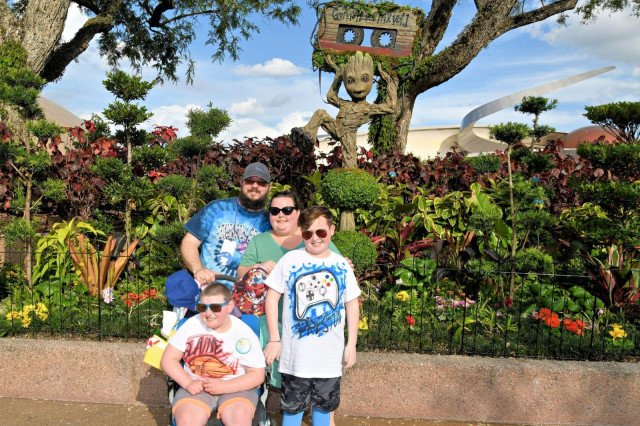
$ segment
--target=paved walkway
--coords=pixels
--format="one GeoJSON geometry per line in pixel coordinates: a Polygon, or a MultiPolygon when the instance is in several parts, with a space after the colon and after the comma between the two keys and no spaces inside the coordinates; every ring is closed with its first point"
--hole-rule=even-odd
{"type": "MultiPolygon", "coordinates": [[[[0,420],[3,426],[46,425],[130,425],[143,426],[168,425],[170,411],[168,407],[129,406],[123,405],[83,403],[43,400],[0,398],[0,420]]],[[[360,418],[341,416],[337,416],[336,421],[337,426],[380,426],[387,425],[410,426],[455,426],[474,425],[475,423],[436,422],[416,420],[405,420],[374,418],[360,418]]],[[[310,422],[305,419],[303,425],[310,426],[310,422]]],[[[280,425],[279,416],[273,415],[280,425]]]]}

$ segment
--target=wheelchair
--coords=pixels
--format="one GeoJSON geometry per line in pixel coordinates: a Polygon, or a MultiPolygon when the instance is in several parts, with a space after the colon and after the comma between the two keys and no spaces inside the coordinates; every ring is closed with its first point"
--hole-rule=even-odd
{"type": "MultiPolygon", "coordinates": [[[[270,374],[267,370],[266,376],[264,381],[257,390],[259,397],[254,416],[252,426],[274,426],[274,422],[267,418],[266,403],[268,395],[268,384],[270,380],[270,374]]],[[[234,282],[234,288],[233,295],[234,301],[247,300],[254,300],[254,294],[245,294],[249,286],[244,283],[240,283],[237,277],[227,275],[217,274],[216,281],[227,281],[234,282]]],[[[254,314],[243,313],[237,307],[232,314],[240,318],[244,323],[248,325],[261,341],[265,339],[260,339],[261,325],[259,317],[254,314]]],[[[175,329],[179,328],[187,319],[198,314],[185,307],[173,305],[171,296],[168,303],[172,304],[174,312],[177,314],[178,320],[175,329]]],[[[171,377],[167,376],[168,394],[171,405],[173,405],[176,393],[180,387],[171,377]]],[[[217,418],[216,412],[213,410],[206,426],[223,426],[221,420],[217,418]]],[[[171,425],[175,426],[175,420],[172,413],[171,418],[171,425]]]]}

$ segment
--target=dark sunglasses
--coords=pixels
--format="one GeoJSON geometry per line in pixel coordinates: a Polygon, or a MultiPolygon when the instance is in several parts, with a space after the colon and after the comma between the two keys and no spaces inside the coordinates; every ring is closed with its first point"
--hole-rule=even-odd
{"type": "MultiPolygon", "coordinates": [[[[317,229],[319,230],[315,230],[315,234],[320,238],[324,238],[328,236],[328,231],[324,229],[317,229]]],[[[314,233],[314,231],[308,230],[302,232],[302,235],[303,239],[307,240],[311,239],[314,233]]]]}
{"type": "Polygon", "coordinates": [[[212,312],[216,313],[221,312],[223,306],[227,305],[230,301],[227,301],[221,304],[219,303],[206,304],[204,303],[199,303],[195,305],[195,308],[198,312],[203,313],[209,308],[212,312]]]}
{"type": "Polygon", "coordinates": [[[288,206],[283,208],[272,207],[268,208],[271,215],[276,216],[281,212],[285,215],[287,216],[291,215],[296,208],[292,206],[288,206]]]}
{"type": "Polygon", "coordinates": [[[250,186],[255,183],[256,184],[260,187],[264,188],[265,187],[268,185],[268,182],[261,180],[245,179],[244,181],[246,185],[250,186]]]}

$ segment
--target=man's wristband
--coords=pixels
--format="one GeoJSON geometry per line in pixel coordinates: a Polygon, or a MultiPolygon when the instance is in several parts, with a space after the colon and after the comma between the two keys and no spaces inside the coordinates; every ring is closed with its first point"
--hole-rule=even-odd
{"type": "Polygon", "coordinates": [[[281,342],[281,340],[280,340],[269,340],[269,343],[275,342],[274,343],[278,342],[277,343],[281,342]]]}

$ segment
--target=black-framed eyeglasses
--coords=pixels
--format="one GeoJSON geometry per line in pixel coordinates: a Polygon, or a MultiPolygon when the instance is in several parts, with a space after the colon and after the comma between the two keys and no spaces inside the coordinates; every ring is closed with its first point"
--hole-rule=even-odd
{"type": "Polygon", "coordinates": [[[211,304],[199,303],[195,305],[195,308],[198,312],[203,313],[209,308],[212,312],[216,313],[221,312],[223,306],[227,305],[230,301],[230,300],[223,303],[213,303],[211,304]]]}
{"type": "Polygon", "coordinates": [[[281,212],[285,215],[287,216],[291,215],[296,208],[292,206],[288,206],[286,207],[281,208],[275,207],[271,207],[270,206],[269,211],[271,215],[276,216],[281,212]]]}
{"type": "MultiPolygon", "coordinates": [[[[319,230],[315,230],[315,233],[319,238],[323,238],[327,237],[328,233],[329,232],[325,229],[317,229],[319,230]]],[[[307,240],[311,239],[314,233],[314,231],[310,230],[302,231],[302,235],[303,239],[307,240]]]]}

